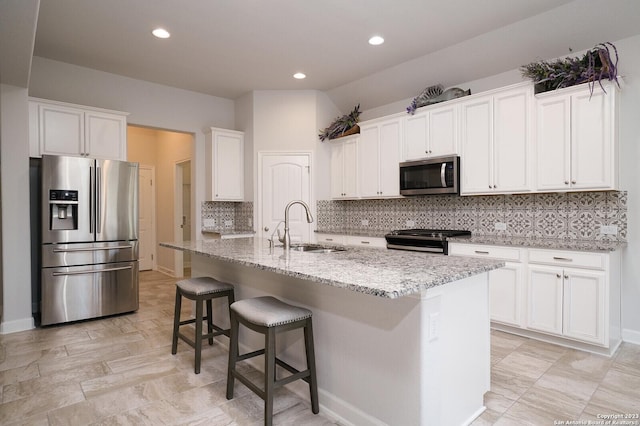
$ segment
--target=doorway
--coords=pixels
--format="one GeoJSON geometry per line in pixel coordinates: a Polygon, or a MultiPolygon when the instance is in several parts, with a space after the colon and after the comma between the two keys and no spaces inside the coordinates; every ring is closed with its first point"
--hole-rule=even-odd
{"type": "MultiPolygon", "coordinates": [[[[175,184],[174,205],[175,211],[174,215],[175,221],[174,227],[175,241],[179,242],[191,240],[191,160],[187,160],[175,162],[175,184]]],[[[176,250],[175,267],[177,277],[180,272],[182,277],[190,277],[191,261],[191,257],[190,253],[176,250]]]]}
{"type": "Polygon", "coordinates": [[[140,164],[139,169],[139,267],[140,270],[155,270],[155,260],[156,256],[155,243],[156,239],[155,220],[156,211],[155,204],[155,189],[154,185],[155,179],[155,167],[148,165],[140,164]]]}
{"type": "MultiPolygon", "coordinates": [[[[258,157],[258,184],[257,205],[258,233],[265,238],[270,238],[272,234],[277,233],[276,229],[283,231],[284,227],[280,222],[284,222],[284,211],[287,204],[294,200],[301,200],[308,204],[315,218],[315,207],[312,203],[311,182],[311,152],[293,152],[289,153],[271,152],[259,152],[258,157]]],[[[291,242],[307,242],[311,241],[313,225],[307,223],[304,209],[299,205],[293,205],[290,210],[289,219],[291,242]]]]}
{"type": "MultiPolygon", "coordinates": [[[[176,236],[176,224],[182,225],[183,216],[187,216],[184,220],[188,226],[186,232],[190,232],[196,214],[201,213],[194,208],[193,169],[193,159],[195,147],[195,135],[191,133],[173,131],[132,125],[127,125],[127,160],[153,167],[155,173],[151,190],[155,200],[148,215],[153,218],[153,230],[155,234],[153,245],[153,269],[171,276],[180,277],[184,275],[184,263],[181,252],[157,245],[161,241],[191,240],[182,231],[176,236]],[[180,183],[181,190],[178,198],[176,194],[176,179],[189,183],[186,191],[180,183]],[[181,169],[181,173],[176,173],[176,164],[189,162],[189,168],[181,169]],[[188,204],[187,208],[183,208],[184,202],[188,204]],[[186,192],[183,198],[182,192],[186,192]]],[[[143,202],[141,198],[140,213],[144,215],[143,202]]],[[[147,177],[141,176],[141,181],[147,177]]],[[[143,238],[142,232],[138,238],[143,238]]],[[[144,253],[141,251],[141,261],[144,253]]]]}

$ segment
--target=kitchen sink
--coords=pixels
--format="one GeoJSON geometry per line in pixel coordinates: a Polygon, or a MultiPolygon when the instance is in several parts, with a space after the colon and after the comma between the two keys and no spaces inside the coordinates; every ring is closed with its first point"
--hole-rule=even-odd
{"type": "Polygon", "coordinates": [[[291,250],[306,252],[311,253],[328,253],[346,251],[346,248],[341,246],[328,246],[316,244],[306,243],[304,244],[292,244],[290,247],[291,250]]]}

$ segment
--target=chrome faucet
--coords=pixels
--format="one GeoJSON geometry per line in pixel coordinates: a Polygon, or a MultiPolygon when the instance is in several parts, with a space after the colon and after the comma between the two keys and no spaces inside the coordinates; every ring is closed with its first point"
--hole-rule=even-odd
{"type": "Polygon", "coordinates": [[[285,250],[289,250],[290,246],[289,217],[289,210],[291,206],[295,204],[299,204],[303,206],[305,210],[306,214],[306,218],[308,223],[312,223],[313,219],[308,205],[304,201],[298,200],[290,201],[285,208],[284,231],[284,235],[280,240],[283,244],[285,250]]]}

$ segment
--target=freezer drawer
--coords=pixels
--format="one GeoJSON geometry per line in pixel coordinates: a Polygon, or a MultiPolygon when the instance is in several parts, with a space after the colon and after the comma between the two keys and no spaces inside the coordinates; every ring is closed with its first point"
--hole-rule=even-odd
{"type": "Polygon", "coordinates": [[[71,266],[99,264],[118,262],[128,262],[138,260],[138,241],[117,241],[113,242],[79,243],[57,244],[46,244],[42,246],[42,266],[46,268],[50,267],[71,266]]]}
{"type": "Polygon", "coordinates": [[[42,275],[41,325],[47,325],[99,317],[138,310],[139,305],[138,278],[138,261],[133,262],[125,262],[102,265],[50,268],[42,268],[42,275]]]}

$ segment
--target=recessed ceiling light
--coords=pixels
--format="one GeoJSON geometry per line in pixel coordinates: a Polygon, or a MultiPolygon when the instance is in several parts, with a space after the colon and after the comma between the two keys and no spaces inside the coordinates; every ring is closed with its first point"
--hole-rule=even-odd
{"type": "Polygon", "coordinates": [[[297,79],[302,79],[306,78],[306,76],[305,74],[301,72],[298,72],[294,74],[293,77],[297,79]]]}
{"type": "Polygon", "coordinates": [[[380,45],[384,43],[384,38],[380,36],[374,36],[369,39],[369,44],[376,46],[376,45],[380,45]]]}
{"type": "Polygon", "coordinates": [[[170,33],[166,30],[162,28],[157,28],[152,31],[152,33],[153,35],[158,38],[165,39],[170,37],[170,33]]]}

